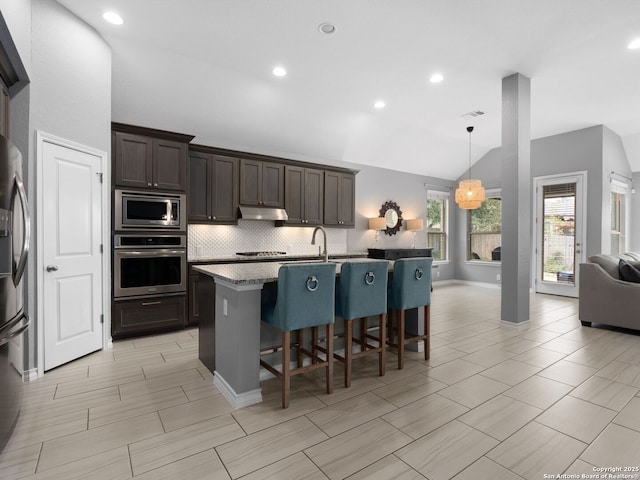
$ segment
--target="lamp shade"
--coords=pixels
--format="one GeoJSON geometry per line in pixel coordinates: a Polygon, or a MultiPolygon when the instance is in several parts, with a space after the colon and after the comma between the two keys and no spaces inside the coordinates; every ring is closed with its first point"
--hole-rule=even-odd
{"type": "Polygon", "coordinates": [[[376,217],[374,218],[369,218],[368,223],[370,231],[371,230],[378,230],[376,231],[384,230],[387,228],[385,218],[383,217],[376,217]]]}
{"type": "Polygon", "coordinates": [[[419,231],[423,230],[424,226],[424,224],[423,219],[408,219],[407,222],[406,226],[408,231],[419,231]]]}
{"type": "Polygon", "coordinates": [[[460,181],[459,186],[455,193],[455,202],[463,209],[475,209],[480,207],[485,199],[485,190],[482,186],[480,180],[471,179],[469,180],[464,180],[460,181]]]}

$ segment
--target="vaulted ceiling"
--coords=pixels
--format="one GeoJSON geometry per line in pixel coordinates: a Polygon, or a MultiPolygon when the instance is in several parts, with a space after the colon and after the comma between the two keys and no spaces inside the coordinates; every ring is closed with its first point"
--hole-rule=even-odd
{"type": "Polygon", "coordinates": [[[531,134],[534,139],[603,123],[622,137],[632,169],[640,172],[640,51],[626,48],[640,33],[640,3],[636,0],[133,0],[57,0],[100,33],[112,48],[112,120],[196,135],[197,143],[326,163],[344,161],[454,179],[467,169],[469,149],[466,125],[474,125],[472,153],[474,160],[501,143],[501,78],[517,72],[531,78],[532,100],[531,134]],[[107,10],[117,11],[125,20],[121,27],[106,23],[101,16],[107,10]],[[335,32],[327,35],[318,29],[323,22],[335,25],[335,32]],[[273,76],[275,66],[285,67],[286,77],[273,76]],[[439,84],[429,82],[435,72],[445,77],[439,84]],[[484,115],[468,119],[464,114],[481,110],[484,115]],[[385,102],[385,108],[373,108],[379,99],[385,102]]]}

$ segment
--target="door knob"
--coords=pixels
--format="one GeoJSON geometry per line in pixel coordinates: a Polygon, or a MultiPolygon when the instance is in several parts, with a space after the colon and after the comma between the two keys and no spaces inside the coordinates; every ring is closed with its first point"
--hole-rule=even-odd
{"type": "Polygon", "coordinates": [[[58,271],[58,266],[52,265],[48,265],[46,268],[47,272],[51,272],[58,271]]]}

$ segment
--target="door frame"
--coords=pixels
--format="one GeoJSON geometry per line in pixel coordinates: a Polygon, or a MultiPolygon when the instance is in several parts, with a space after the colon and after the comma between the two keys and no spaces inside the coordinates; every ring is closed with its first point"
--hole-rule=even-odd
{"type": "MultiPolygon", "coordinates": [[[[532,191],[533,201],[532,231],[534,232],[534,241],[532,247],[532,264],[534,268],[531,269],[533,290],[534,293],[543,293],[538,291],[538,247],[541,241],[542,234],[538,226],[538,217],[542,214],[541,207],[538,203],[538,189],[544,181],[556,179],[560,181],[564,178],[577,177],[581,177],[581,198],[576,200],[576,205],[579,200],[580,205],[582,220],[579,230],[581,237],[580,256],[576,255],[574,262],[575,266],[575,291],[577,292],[580,280],[579,271],[579,265],[584,259],[586,254],[587,222],[587,205],[588,197],[587,193],[588,175],[588,171],[579,171],[553,174],[551,175],[537,176],[533,178],[533,187],[532,191]]],[[[575,299],[578,296],[576,292],[575,299]]]]}
{"type": "Polygon", "coordinates": [[[37,353],[36,364],[38,378],[44,374],[44,329],[42,325],[44,317],[44,264],[43,260],[44,252],[44,218],[41,214],[44,210],[43,182],[44,142],[95,156],[100,158],[100,169],[102,173],[102,229],[101,242],[103,246],[102,265],[102,291],[103,313],[104,317],[102,350],[112,347],[110,306],[111,302],[111,265],[110,258],[111,244],[110,191],[110,167],[108,153],[104,151],[47,133],[37,129],[36,134],[36,179],[37,211],[31,216],[36,218],[36,278],[37,300],[37,353]]]}

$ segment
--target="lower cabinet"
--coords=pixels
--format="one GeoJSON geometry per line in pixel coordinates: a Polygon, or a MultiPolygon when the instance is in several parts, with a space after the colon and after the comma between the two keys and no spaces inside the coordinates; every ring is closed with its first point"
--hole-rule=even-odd
{"type": "Polygon", "coordinates": [[[113,301],[112,324],[112,335],[114,339],[143,334],[149,334],[172,329],[184,328],[186,311],[186,297],[183,293],[176,295],[166,295],[155,297],[149,297],[127,300],[113,301]]]}
{"type": "Polygon", "coordinates": [[[194,298],[197,303],[197,307],[199,314],[199,359],[211,372],[215,372],[215,286],[214,279],[207,275],[201,274],[197,274],[198,279],[195,283],[195,293],[194,298]]]}

